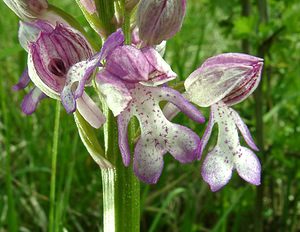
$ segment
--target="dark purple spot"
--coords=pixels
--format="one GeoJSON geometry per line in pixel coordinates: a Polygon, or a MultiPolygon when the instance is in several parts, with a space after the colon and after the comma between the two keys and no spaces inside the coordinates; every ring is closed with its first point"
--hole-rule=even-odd
{"type": "Polygon", "coordinates": [[[59,77],[64,77],[67,72],[66,68],[63,61],[62,60],[57,58],[52,58],[54,59],[51,59],[48,65],[48,68],[51,73],[59,77]]]}

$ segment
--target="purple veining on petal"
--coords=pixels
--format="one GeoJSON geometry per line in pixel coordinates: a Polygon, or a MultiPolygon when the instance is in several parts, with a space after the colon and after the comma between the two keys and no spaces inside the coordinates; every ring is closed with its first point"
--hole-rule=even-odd
{"type": "Polygon", "coordinates": [[[20,21],[19,23],[19,27],[18,34],[19,41],[22,47],[27,51],[28,51],[28,44],[31,42],[35,42],[38,38],[39,35],[41,31],[49,33],[53,30],[53,27],[49,24],[46,22],[41,20],[37,20],[37,21],[29,23],[30,22],[24,22],[20,21]]]}
{"type": "Polygon", "coordinates": [[[120,46],[114,49],[111,53],[106,63],[106,70],[123,80],[127,82],[135,83],[140,81],[144,81],[148,80],[149,73],[150,69],[149,64],[142,51],[132,46],[128,45],[123,45],[125,46],[120,46]]]}
{"type": "Polygon", "coordinates": [[[23,72],[20,78],[18,83],[15,85],[14,85],[12,89],[15,91],[18,91],[23,89],[28,86],[28,85],[30,82],[30,78],[28,74],[28,68],[26,68],[23,72]]]}
{"type": "Polygon", "coordinates": [[[33,79],[33,81],[38,87],[40,84],[36,82],[42,82],[51,89],[59,94],[65,85],[67,73],[71,66],[83,60],[87,60],[92,54],[91,49],[84,37],[72,29],[59,24],[50,32],[41,32],[39,37],[36,42],[29,44],[29,52],[32,59],[33,65],[40,79],[33,79]]]}
{"type": "Polygon", "coordinates": [[[259,63],[253,66],[253,69],[251,74],[243,80],[223,99],[223,102],[230,106],[238,103],[242,101],[248,97],[257,87],[260,81],[262,72],[263,64],[264,63],[260,62],[259,63]]]}
{"type": "Polygon", "coordinates": [[[132,98],[131,97],[129,91],[126,86],[122,81],[111,74],[105,70],[101,70],[101,71],[97,73],[96,80],[97,86],[100,91],[104,97],[108,106],[112,111],[114,115],[115,116],[119,115],[128,105],[132,98]]]}
{"type": "Polygon", "coordinates": [[[237,112],[230,108],[229,108],[231,115],[236,125],[240,131],[243,137],[246,142],[253,150],[258,151],[260,151],[259,150],[255,143],[247,126],[243,121],[237,112]]]}
{"type": "MultiPolygon", "coordinates": [[[[126,135],[128,122],[132,116],[136,116],[139,121],[141,129],[141,135],[134,152],[134,170],[137,176],[142,180],[148,183],[156,183],[161,173],[163,162],[163,155],[168,151],[174,158],[183,163],[191,162],[196,159],[199,148],[200,139],[193,131],[187,128],[170,122],[166,119],[159,106],[159,102],[165,100],[170,101],[183,109],[185,113],[190,109],[195,112],[196,110],[191,107],[182,105],[184,101],[178,92],[170,90],[165,87],[147,87],[137,83],[130,91],[132,98],[132,100],[127,108],[119,115],[119,126],[122,122],[122,128],[119,127],[119,146],[122,153],[125,151],[123,158],[128,164],[129,154],[128,145],[126,145],[127,139],[126,135]]],[[[202,118],[198,116],[201,113],[197,112],[189,113],[193,118],[198,120],[202,118]]]]}
{"type": "Polygon", "coordinates": [[[24,98],[21,104],[21,108],[24,114],[29,115],[35,112],[36,108],[38,104],[42,99],[46,98],[46,95],[40,90],[36,87],[34,87],[24,98]]]}
{"type": "Polygon", "coordinates": [[[223,100],[228,105],[233,105],[243,100],[253,92],[257,86],[259,82],[263,64],[262,59],[244,54],[234,53],[228,53],[212,57],[206,60],[202,65],[202,66],[192,73],[185,81],[185,87],[189,95],[189,99],[200,106],[209,106],[219,101],[223,100]]]}
{"type": "Polygon", "coordinates": [[[184,85],[189,97],[189,100],[202,107],[207,107],[221,100],[229,94],[241,81],[252,70],[252,66],[246,66],[238,64],[233,64],[228,67],[221,64],[219,65],[215,65],[212,69],[211,67],[203,69],[201,67],[192,73],[185,81],[184,85]]]}

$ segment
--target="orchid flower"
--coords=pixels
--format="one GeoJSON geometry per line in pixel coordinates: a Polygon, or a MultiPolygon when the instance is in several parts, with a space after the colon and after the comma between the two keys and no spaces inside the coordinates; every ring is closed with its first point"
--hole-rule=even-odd
{"type": "Polygon", "coordinates": [[[182,23],[185,15],[186,7],[186,0],[141,0],[138,8],[137,17],[137,25],[139,29],[139,33],[140,37],[146,44],[151,45],[155,45],[159,44],[164,40],[170,39],[172,37],[181,29],[182,23]]]}
{"type": "Polygon", "coordinates": [[[33,23],[20,23],[19,36],[20,43],[28,52],[28,69],[26,69],[19,82],[13,89],[17,90],[25,88],[31,80],[35,85],[33,89],[24,99],[22,105],[22,109],[25,114],[30,114],[34,112],[40,100],[46,96],[59,100],[61,100],[67,112],[72,114],[77,108],[80,113],[93,127],[98,128],[106,121],[104,116],[89,96],[84,91],[84,86],[91,84],[90,76],[91,72],[84,72],[81,76],[81,71],[86,70],[82,62],[92,57],[93,52],[90,46],[84,37],[77,30],[62,24],[58,24],[54,27],[47,22],[38,20],[33,23]],[[73,66],[80,67],[74,71],[73,66]]]}
{"type": "Polygon", "coordinates": [[[205,181],[209,184],[212,191],[217,191],[228,183],[232,175],[232,170],[236,169],[239,175],[248,182],[255,185],[260,185],[261,164],[255,154],[249,149],[240,145],[238,131],[239,130],[243,136],[247,144],[254,150],[258,151],[246,125],[242,120],[236,111],[229,106],[239,103],[248,97],[256,88],[259,82],[263,65],[263,60],[259,58],[247,55],[235,53],[226,53],[210,58],[204,62],[202,66],[191,74],[185,81],[186,94],[190,101],[202,107],[206,107],[210,106],[210,118],[205,132],[201,141],[201,146],[199,156],[200,157],[211,135],[214,124],[218,124],[218,138],[217,145],[209,152],[204,161],[201,173],[205,181]]]}
{"type": "MultiPolygon", "coordinates": [[[[130,154],[127,136],[127,127],[130,120],[134,115],[139,121],[141,129],[141,135],[135,147],[133,164],[135,173],[142,181],[152,184],[156,183],[162,171],[163,165],[163,155],[168,152],[176,159],[182,163],[186,163],[195,160],[199,149],[200,138],[193,131],[185,127],[172,123],[166,119],[159,106],[160,101],[170,101],[191,118],[199,123],[203,123],[204,119],[200,112],[192,105],[178,92],[168,87],[159,86],[175,78],[176,75],[155,49],[151,47],[147,47],[139,49],[132,45],[121,45],[114,47],[106,57],[104,64],[104,68],[97,74],[96,81],[99,89],[106,99],[108,106],[116,117],[118,114],[119,146],[125,167],[130,165],[130,154]]],[[[105,42],[104,46],[110,47],[109,42],[105,42]]]]}

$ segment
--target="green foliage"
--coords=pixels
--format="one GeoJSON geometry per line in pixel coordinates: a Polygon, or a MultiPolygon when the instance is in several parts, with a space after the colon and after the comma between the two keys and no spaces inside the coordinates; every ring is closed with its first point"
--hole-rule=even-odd
{"type": "MultiPolygon", "coordinates": [[[[207,0],[189,0],[187,13],[182,30],[168,42],[166,57],[172,67],[179,75],[179,79],[183,80],[208,57],[223,52],[243,52],[242,41],[247,44],[250,54],[255,55],[263,54],[266,62],[262,79],[263,132],[264,144],[259,155],[262,161],[264,179],[262,197],[258,194],[260,190],[244,182],[235,173],[229,185],[217,193],[211,192],[201,178],[199,168],[202,161],[189,165],[180,165],[172,158],[167,155],[165,159],[165,168],[158,184],[153,186],[142,184],[141,231],[221,231],[257,231],[255,223],[259,201],[262,200],[261,211],[264,231],[300,231],[300,145],[300,119],[299,115],[300,101],[300,2],[296,0],[277,1],[273,0],[267,1],[267,20],[262,22],[256,1],[250,1],[250,16],[242,15],[241,1],[207,0]]],[[[55,109],[55,101],[49,99],[44,101],[33,116],[26,117],[21,113],[19,106],[25,91],[13,94],[11,87],[18,79],[26,65],[26,53],[21,49],[17,39],[17,19],[2,2],[0,8],[0,87],[1,91],[0,128],[0,231],[47,231],[51,169],[51,150],[55,109]]],[[[102,208],[101,175],[100,170],[90,157],[81,142],[72,116],[62,111],[58,149],[57,186],[56,196],[57,202],[56,220],[60,223],[59,231],[100,231],[102,226],[102,208]]],[[[255,139],[257,133],[255,110],[258,101],[251,97],[234,107],[246,121],[255,139]]],[[[73,1],[55,1],[50,2],[66,10],[88,29],[87,22],[73,1]]],[[[178,115],[176,120],[195,130],[199,135],[203,134],[204,126],[193,123],[183,115],[178,115]]],[[[98,37],[89,29],[91,37],[98,37]]],[[[207,115],[207,109],[201,110],[207,115]]],[[[215,141],[211,141],[209,145],[213,145],[215,141]]]]}

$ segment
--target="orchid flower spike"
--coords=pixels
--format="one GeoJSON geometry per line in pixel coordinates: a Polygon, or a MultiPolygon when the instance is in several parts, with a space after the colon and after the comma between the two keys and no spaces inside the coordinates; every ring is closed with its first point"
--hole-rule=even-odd
{"type": "Polygon", "coordinates": [[[229,106],[239,103],[248,97],[256,88],[260,81],[263,64],[263,60],[259,58],[243,54],[233,53],[228,53],[212,57],[205,61],[202,66],[191,74],[185,81],[185,86],[189,100],[202,107],[211,107],[210,117],[209,122],[201,142],[200,157],[210,137],[214,123],[217,123],[219,131],[217,145],[209,152],[204,161],[201,173],[205,181],[209,184],[212,191],[217,191],[227,184],[231,178],[233,169],[236,169],[239,175],[248,182],[255,185],[260,185],[261,164],[255,154],[249,149],[240,145],[238,132],[238,128],[247,143],[253,150],[258,150],[252,138],[246,125],[242,120],[236,111],[229,106]]]}
{"type": "MultiPolygon", "coordinates": [[[[108,50],[107,54],[103,63],[104,67],[97,75],[96,80],[99,90],[104,96],[109,107],[118,118],[119,146],[125,167],[130,164],[130,153],[127,136],[127,129],[130,119],[135,116],[139,120],[141,131],[141,135],[134,149],[134,159],[133,164],[135,174],[143,181],[147,183],[153,184],[157,182],[162,171],[163,165],[163,156],[168,152],[176,159],[182,163],[186,163],[195,160],[199,149],[200,138],[193,131],[185,127],[172,123],[166,119],[159,106],[160,101],[170,101],[191,118],[199,123],[203,123],[204,119],[200,112],[191,104],[178,92],[168,87],[159,86],[175,78],[176,75],[155,49],[151,47],[146,47],[142,49],[138,49],[133,45],[122,45],[116,46],[108,40],[104,45],[108,50]]],[[[121,32],[116,32],[114,36],[121,32]]]]}
{"type": "Polygon", "coordinates": [[[137,15],[137,25],[139,29],[139,35],[141,39],[148,45],[155,45],[160,44],[164,40],[170,39],[172,37],[181,29],[182,23],[185,15],[186,9],[186,0],[141,0],[138,8],[137,15]]]}
{"type": "Polygon", "coordinates": [[[31,21],[34,19],[38,18],[46,12],[48,7],[48,3],[47,0],[4,0],[5,3],[21,20],[26,21],[31,21]]]}
{"type": "Polygon", "coordinates": [[[72,114],[77,108],[80,113],[93,127],[98,128],[106,121],[104,116],[93,101],[84,91],[84,87],[91,84],[90,78],[92,71],[87,68],[84,63],[92,57],[93,52],[90,46],[82,34],[72,28],[59,23],[54,27],[47,22],[38,20],[33,23],[20,23],[19,36],[20,43],[28,52],[28,67],[22,76],[19,82],[13,89],[17,90],[25,88],[31,80],[35,85],[34,89],[24,98],[22,105],[22,109],[25,114],[30,114],[34,112],[40,100],[46,96],[56,99],[61,100],[67,112],[72,114]]]}

